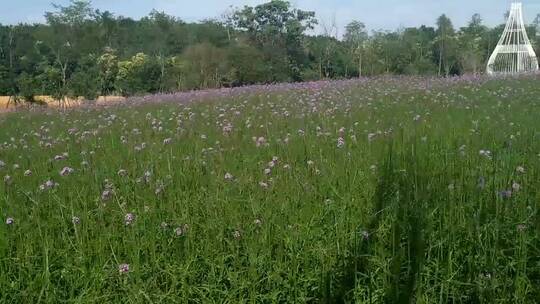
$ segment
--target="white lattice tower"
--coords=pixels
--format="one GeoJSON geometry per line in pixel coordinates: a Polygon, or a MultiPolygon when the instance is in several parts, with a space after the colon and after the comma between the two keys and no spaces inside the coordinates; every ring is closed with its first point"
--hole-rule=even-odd
{"type": "Polygon", "coordinates": [[[488,60],[487,71],[488,75],[508,75],[534,72],[539,70],[538,60],[527,34],[523,18],[522,3],[517,2],[513,2],[511,8],[507,23],[503,33],[493,53],[488,60]]]}

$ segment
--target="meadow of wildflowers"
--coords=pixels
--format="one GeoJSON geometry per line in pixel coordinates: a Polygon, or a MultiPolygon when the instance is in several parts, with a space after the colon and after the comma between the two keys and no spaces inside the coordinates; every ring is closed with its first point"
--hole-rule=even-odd
{"type": "Polygon", "coordinates": [[[518,79],[489,79],[478,77],[439,79],[417,78],[391,78],[249,87],[132,98],[121,105],[77,108],[65,112],[49,111],[14,112],[0,116],[0,276],[0,303],[540,303],[540,78],[532,76],[518,79]]]}

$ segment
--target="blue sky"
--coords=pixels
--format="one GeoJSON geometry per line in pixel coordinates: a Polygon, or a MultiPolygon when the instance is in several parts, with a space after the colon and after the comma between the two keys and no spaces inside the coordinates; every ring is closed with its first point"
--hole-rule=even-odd
{"type": "MultiPolygon", "coordinates": [[[[423,24],[432,25],[437,16],[444,13],[450,16],[456,26],[465,25],[473,13],[480,13],[487,24],[492,25],[502,22],[504,13],[509,7],[511,0],[362,0],[290,0],[298,8],[316,11],[321,24],[329,27],[335,19],[341,35],[345,24],[354,19],[362,21],[371,29],[395,29],[399,27],[416,26],[423,24]]],[[[108,10],[118,15],[128,16],[136,18],[146,15],[153,8],[181,18],[188,21],[219,17],[230,7],[240,7],[246,5],[255,5],[266,1],[263,0],[93,0],[94,7],[104,10],[108,10]]],[[[43,22],[43,12],[51,9],[50,3],[66,4],[69,0],[0,0],[0,19],[0,23],[37,22],[43,22]]],[[[526,22],[531,22],[540,10],[540,0],[523,0],[526,22]]]]}

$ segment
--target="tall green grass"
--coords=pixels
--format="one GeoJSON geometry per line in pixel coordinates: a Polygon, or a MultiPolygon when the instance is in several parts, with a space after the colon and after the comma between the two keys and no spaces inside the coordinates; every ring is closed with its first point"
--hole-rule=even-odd
{"type": "Polygon", "coordinates": [[[184,105],[161,104],[74,110],[69,112],[15,113],[0,117],[0,144],[1,176],[8,176],[0,186],[0,303],[535,303],[540,301],[540,217],[539,213],[540,159],[540,88],[535,78],[509,80],[438,82],[419,79],[382,79],[352,86],[253,92],[239,96],[184,105]],[[38,188],[50,179],[59,185],[44,191],[38,188]],[[60,176],[63,167],[74,168],[72,175],[60,176]],[[126,226],[126,214],[134,214],[135,220],[126,226]],[[129,263],[129,272],[119,272],[119,266],[129,263]],[[345,145],[337,147],[340,136],[345,145]]]}

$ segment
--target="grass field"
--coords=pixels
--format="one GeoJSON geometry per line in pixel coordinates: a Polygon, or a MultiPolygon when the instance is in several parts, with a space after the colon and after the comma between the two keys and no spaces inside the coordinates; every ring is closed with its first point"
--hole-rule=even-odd
{"type": "Polygon", "coordinates": [[[55,111],[10,113],[0,116],[0,217],[0,303],[540,303],[540,78],[493,80],[472,77],[447,79],[396,78],[257,87],[182,97],[182,102],[156,102],[161,99],[175,101],[175,95],[144,98],[122,106],[72,109],[64,113],[55,111]]]}

